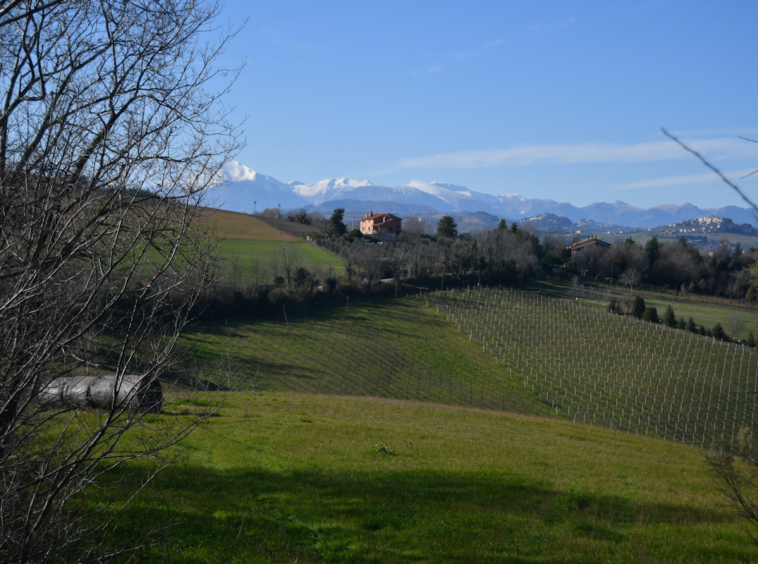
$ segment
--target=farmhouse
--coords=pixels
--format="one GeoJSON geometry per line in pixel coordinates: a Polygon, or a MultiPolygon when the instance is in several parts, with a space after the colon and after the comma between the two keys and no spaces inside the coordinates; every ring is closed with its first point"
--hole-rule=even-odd
{"type": "Polygon", "coordinates": [[[574,257],[579,254],[584,250],[591,247],[598,248],[608,248],[613,245],[601,240],[594,236],[588,236],[585,240],[574,243],[567,247],[571,252],[571,256],[574,257]]]}
{"type": "Polygon", "coordinates": [[[366,213],[365,217],[360,220],[360,231],[365,235],[373,235],[378,237],[382,241],[395,241],[401,230],[401,218],[388,213],[379,213],[375,214],[372,212],[366,213]]]}

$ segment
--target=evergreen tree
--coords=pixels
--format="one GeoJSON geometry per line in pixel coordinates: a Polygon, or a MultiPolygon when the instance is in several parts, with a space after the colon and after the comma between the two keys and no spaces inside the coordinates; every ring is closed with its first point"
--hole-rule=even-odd
{"type": "Polygon", "coordinates": [[[452,216],[448,215],[444,215],[439,221],[437,225],[437,236],[439,237],[456,238],[458,234],[457,228],[457,224],[452,216]]]}
{"type": "Polygon", "coordinates": [[[674,328],[678,327],[677,326],[677,322],[673,308],[669,304],[666,309],[663,320],[666,326],[674,328]]]}
{"type": "Polygon", "coordinates": [[[343,235],[347,232],[347,228],[343,221],[345,209],[343,208],[338,208],[333,211],[333,213],[329,221],[329,229],[331,237],[338,237],[343,235]]]}
{"type": "Polygon", "coordinates": [[[680,317],[678,323],[678,329],[683,330],[687,329],[686,328],[686,323],[683,317],[680,317]]]}
{"type": "Polygon", "coordinates": [[[754,348],[756,345],[756,341],[753,333],[751,332],[750,332],[746,343],[749,347],[754,348]]]}
{"type": "Polygon", "coordinates": [[[704,336],[707,334],[704,326],[700,325],[702,326],[699,326],[699,334],[704,336]]]}
{"type": "Polygon", "coordinates": [[[507,229],[507,224],[504,218],[499,221],[498,228],[498,230],[503,230],[507,229]]]}
{"type": "Polygon", "coordinates": [[[660,244],[657,238],[658,237],[654,237],[646,243],[645,247],[650,263],[650,268],[652,269],[658,261],[660,257],[660,244]]]}
{"type": "Polygon", "coordinates": [[[641,296],[636,296],[632,308],[632,313],[636,318],[640,319],[645,311],[646,308],[644,300],[641,296]]]}
{"type": "Polygon", "coordinates": [[[721,340],[724,340],[726,337],[726,335],[723,328],[720,323],[716,323],[713,328],[711,332],[714,338],[721,340]]]}
{"type": "Polygon", "coordinates": [[[658,323],[659,319],[656,308],[651,306],[652,307],[646,307],[642,315],[642,320],[652,323],[658,323]]]}
{"type": "Polygon", "coordinates": [[[687,330],[693,333],[697,333],[698,331],[697,327],[692,317],[691,316],[688,320],[687,325],[687,330]]]}

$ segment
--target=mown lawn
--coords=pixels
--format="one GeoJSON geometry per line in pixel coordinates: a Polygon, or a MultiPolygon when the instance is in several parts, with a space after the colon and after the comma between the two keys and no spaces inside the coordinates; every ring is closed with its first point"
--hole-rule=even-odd
{"type": "MultiPolygon", "coordinates": [[[[565,422],[472,409],[403,401],[265,392],[227,393],[219,417],[208,420],[182,444],[188,460],[165,471],[128,512],[124,535],[133,527],[174,520],[179,523],[169,531],[168,562],[461,562],[653,562],[697,563],[758,561],[758,552],[715,491],[700,449],[565,422]]],[[[139,562],[156,562],[166,556],[164,547],[156,546],[140,554],[139,562]]],[[[142,473],[137,465],[124,470],[124,476],[137,480],[142,473]]]]}

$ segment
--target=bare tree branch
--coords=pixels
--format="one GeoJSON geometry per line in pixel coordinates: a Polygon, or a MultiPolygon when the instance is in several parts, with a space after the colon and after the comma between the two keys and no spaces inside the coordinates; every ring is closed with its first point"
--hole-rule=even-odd
{"type": "Polygon", "coordinates": [[[710,169],[726,184],[731,188],[758,214],[758,208],[744,193],[738,186],[726,178],[724,174],[701,155],[676,137],[668,132],[665,128],[661,128],[663,133],[678,144],[684,149],[700,160],[704,165],[710,169]]]}
{"type": "Polygon", "coordinates": [[[9,563],[57,560],[101,561],[134,551],[143,541],[135,536],[131,546],[107,545],[109,534],[124,506],[151,480],[152,473],[138,484],[125,479],[117,488],[102,487],[129,459],[157,460],[156,471],[177,457],[167,449],[188,434],[207,414],[199,412],[186,419],[146,413],[131,399],[170,383],[177,344],[201,292],[210,280],[214,249],[195,227],[205,189],[214,183],[220,167],[240,146],[238,131],[219,102],[226,89],[210,90],[222,71],[212,65],[234,33],[226,33],[216,46],[202,42],[219,10],[214,0],[176,0],[164,3],[141,0],[0,0],[0,561],[9,563]],[[95,402],[92,381],[77,402],[65,394],[84,377],[107,375],[110,395],[95,402]],[[98,492],[98,503],[91,503],[92,492],[98,492]]]}

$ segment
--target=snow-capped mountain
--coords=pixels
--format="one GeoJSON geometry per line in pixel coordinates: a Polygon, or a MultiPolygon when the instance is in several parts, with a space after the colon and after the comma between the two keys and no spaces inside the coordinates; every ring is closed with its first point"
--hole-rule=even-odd
{"type": "Polygon", "coordinates": [[[305,184],[298,182],[291,183],[294,193],[303,198],[316,205],[320,204],[326,201],[345,198],[348,193],[362,187],[373,186],[373,184],[367,180],[357,181],[351,178],[343,177],[344,178],[328,179],[316,182],[312,184],[305,184]]]}
{"type": "Polygon", "coordinates": [[[210,192],[207,205],[233,211],[250,213],[268,208],[280,206],[284,209],[300,208],[310,205],[309,201],[294,193],[292,186],[267,175],[263,175],[235,161],[231,161],[223,166],[223,179],[210,192]]]}
{"type": "Polygon", "coordinates": [[[486,212],[503,218],[518,219],[549,213],[570,218],[574,222],[586,219],[598,222],[634,227],[652,227],[715,215],[732,219],[736,223],[756,223],[750,210],[733,206],[715,209],[702,209],[690,204],[657,206],[649,209],[643,209],[624,202],[597,203],[580,208],[566,202],[560,203],[550,199],[530,199],[511,193],[495,196],[474,191],[462,186],[437,182],[413,180],[395,187],[376,185],[367,180],[360,181],[346,177],[327,179],[309,184],[298,182],[284,183],[270,176],[263,175],[233,160],[223,167],[224,179],[211,193],[211,205],[234,211],[251,212],[279,206],[283,209],[317,208],[321,210],[329,208],[329,202],[334,202],[334,207],[343,207],[349,211],[378,211],[383,202],[392,203],[393,214],[413,214],[423,210],[432,210],[442,213],[469,212],[486,212]]]}

